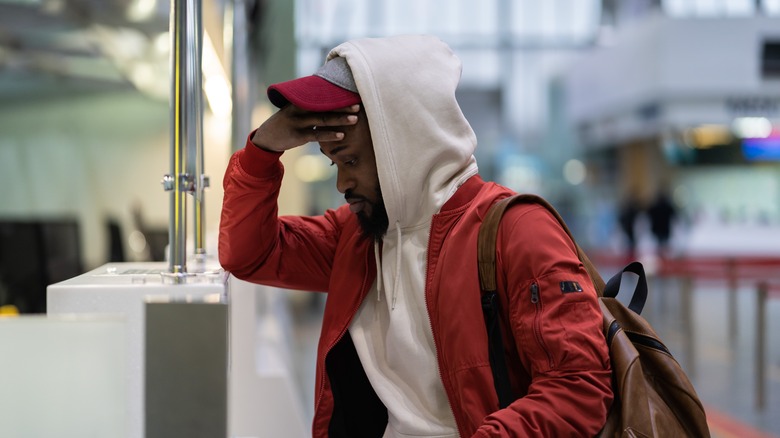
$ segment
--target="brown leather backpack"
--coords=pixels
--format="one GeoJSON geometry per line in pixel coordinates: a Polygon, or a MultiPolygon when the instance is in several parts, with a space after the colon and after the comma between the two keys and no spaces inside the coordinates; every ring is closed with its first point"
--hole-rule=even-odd
{"type": "Polygon", "coordinates": [[[580,260],[588,272],[599,296],[599,303],[602,311],[604,335],[609,348],[613,378],[614,401],[599,437],[710,437],[704,409],[692,385],[681,367],[661,341],[651,326],[640,314],[647,298],[647,284],[643,266],[637,262],[631,263],[606,283],[573,238],[566,224],[556,210],[545,200],[535,195],[522,194],[503,199],[492,206],[480,227],[478,242],[478,261],[483,307],[489,339],[490,360],[501,409],[513,401],[500,333],[512,333],[500,330],[498,320],[495,250],[498,226],[504,211],[511,205],[518,203],[538,204],[548,209],[556,218],[575,244],[580,260]],[[627,307],[616,299],[622,278],[625,274],[636,277],[636,287],[630,303],[627,307]]]}

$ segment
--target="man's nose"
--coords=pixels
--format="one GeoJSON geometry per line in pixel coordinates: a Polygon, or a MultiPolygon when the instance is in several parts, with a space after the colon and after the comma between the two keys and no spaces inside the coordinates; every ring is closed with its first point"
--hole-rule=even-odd
{"type": "Polygon", "coordinates": [[[355,188],[354,178],[352,178],[347,172],[337,171],[337,178],[336,187],[339,192],[343,194],[348,190],[355,188]]]}

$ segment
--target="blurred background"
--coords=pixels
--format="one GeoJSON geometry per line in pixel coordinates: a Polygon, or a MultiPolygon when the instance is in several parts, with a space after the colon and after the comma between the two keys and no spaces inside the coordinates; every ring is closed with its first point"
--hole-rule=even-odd
{"type": "MultiPolygon", "coordinates": [[[[780,436],[780,126],[780,0],[294,0],[203,0],[203,56],[205,173],[212,179],[205,196],[207,251],[214,255],[222,196],[221,179],[231,153],[243,147],[247,134],[273,112],[263,93],[268,84],[315,72],[328,50],[347,39],[410,33],[435,34],[449,44],[464,63],[458,98],[479,139],[477,158],[482,176],[523,192],[541,193],[555,205],[605,276],[611,276],[629,259],[640,259],[651,275],[651,297],[645,313],[688,372],[707,407],[717,436],[780,436]]],[[[171,168],[170,2],[159,0],[0,0],[0,305],[26,313],[45,313],[45,287],[111,261],[163,260],[168,239],[169,196],[159,182],[171,168]]],[[[315,215],[344,201],[335,189],[335,171],[313,145],[284,154],[286,170],[280,212],[315,215]]],[[[309,410],[321,296],[289,295],[302,395],[309,410]]]]}

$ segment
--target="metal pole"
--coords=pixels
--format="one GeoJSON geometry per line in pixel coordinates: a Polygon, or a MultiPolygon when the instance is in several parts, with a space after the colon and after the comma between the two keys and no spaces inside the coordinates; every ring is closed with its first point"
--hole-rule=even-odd
{"type": "Polygon", "coordinates": [[[767,313],[766,306],[768,291],[768,284],[765,282],[760,282],[757,286],[756,326],[755,345],[755,395],[756,410],[763,411],[766,405],[766,360],[767,356],[766,339],[766,317],[767,313]]]}
{"type": "Polygon", "coordinates": [[[186,274],[186,193],[195,191],[193,175],[187,172],[187,161],[188,146],[197,139],[196,114],[196,94],[201,92],[201,84],[195,82],[201,75],[194,72],[200,70],[199,58],[196,54],[198,49],[200,38],[200,26],[195,26],[200,8],[200,0],[171,0],[171,73],[172,77],[171,96],[171,159],[172,173],[163,179],[164,189],[172,191],[170,209],[169,238],[169,272],[175,274],[186,274]]]}
{"type": "Polygon", "coordinates": [[[192,26],[194,51],[191,61],[193,77],[193,88],[192,92],[194,100],[191,115],[194,125],[195,141],[188,144],[189,149],[188,156],[194,157],[194,162],[187,172],[195,176],[194,207],[194,251],[196,260],[202,261],[205,254],[205,237],[204,233],[205,223],[205,209],[204,190],[208,184],[204,174],[203,108],[202,67],[203,35],[202,12],[199,0],[195,0],[197,6],[193,12],[192,26]]]}
{"type": "Polygon", "coordinates": [[[682,329],[684,337],[685,365],[685,369],[691,380],[695,380],[696,369],[695,356],[695,338],[692,306],[693,296],[693,277],[687,276],[682,279],[681,298],[681,309],[682,329]]]}
{"type": "Polygon", "coordinates": [[[232,22],[233,26],[232,39],[231,74],[233,106],[232,110],[231,143],[234,151],[244,147],[244,142],[251,129],[251,115],[253,106],[250,79],[249,47],[248,40],[247,9],[245,0],[233,0],[232,22]]]}
{"type": "MultiPolygon", "coordinates": [[[[729,258],[727,262],[729,291],[728,292],[728,323],[729,339],[733,346],[737,336],[738,316],[737,305],[737,292],[738,288],[737,277],[737,270],[735,258],[729,258]]],[[[732,346],[732,351],[736,351],[735,350],[732,346]]]]}

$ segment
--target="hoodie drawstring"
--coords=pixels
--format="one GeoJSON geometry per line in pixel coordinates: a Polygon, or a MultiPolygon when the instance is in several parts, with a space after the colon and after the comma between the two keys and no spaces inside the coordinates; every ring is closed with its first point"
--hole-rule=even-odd
{"type": "MultiPolygon", "coordinates": [[[[397,298],[397,292],[400,280],[402,257],[401,242],[402,234],[400,222],[396,221],[395,225],[397,238],[396,255],[396,263],[394,281],[391,299],[391,310],[395,309],[397,298]]],[[[381,297],[383,286],[383,279],[381,259],[379,248],[379,240],[374,240],[374,253],[377,270],[377,301],[381,301],[381,297]]]]}
{"type": "Polygon", "coordinates": [[[395,265],[396,272],[395,272],[393,289],[391,310],[394,310],[395,308],[397,296],[397,291],[400,280],[401,267],[402,259],[402,244],[401,242],[402,234],[399,220],[395,224],[397,233],[396,258],[396,267],[395,265]]]}
{"type": "Polygon", "coordinates": [[[381,295],[383,282],[382,277],[382,272],[381,259],[379,251],[379,241],[375,239],[374,242],[374,252],[376,264],[377,276],[377,301],[381,301],[381,295]]]}

